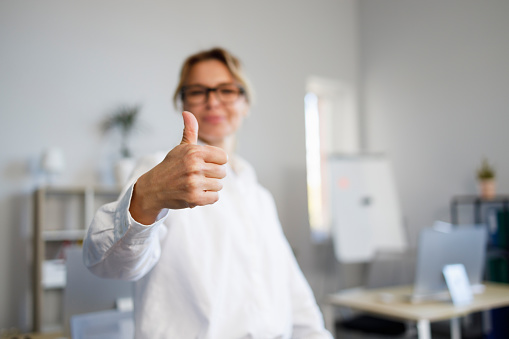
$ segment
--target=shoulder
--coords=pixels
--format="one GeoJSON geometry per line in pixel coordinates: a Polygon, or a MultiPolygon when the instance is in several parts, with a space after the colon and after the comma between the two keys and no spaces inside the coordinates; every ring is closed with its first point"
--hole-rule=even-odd
{"type": "Polygon", "coordinates": [[[230,165],[230,166],[236,174],[236,175],[245,180],[247,180],[257,182],[257,178],[255,170],[253,166],[246,160],[240,156],[238,155],[234,155],[230,161],[229,159],[230,165]]]}
{"type": "Polygon", "coordinates": [[[244,182],[255,187],[257,192],[258,192],[265,202],[271,205],[275,205],[274,199],[270,191],[265,187],[258,182],[257,176],[256,172],[254,168],[248,161],[241,157],[236,154],[231,161],[231,166],[234,170],[237,176],[244,182]]]}

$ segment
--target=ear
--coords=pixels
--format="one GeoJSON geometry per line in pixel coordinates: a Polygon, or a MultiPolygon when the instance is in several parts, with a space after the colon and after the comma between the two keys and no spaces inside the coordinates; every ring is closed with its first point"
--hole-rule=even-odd
{"type": "Polygon", "coordinates": [[[242,105],[243,103],[244,107],[242,109],[242,116],[245,118],[249,116],[250,114],[250,108],[251,108],[249,103],[244,97],[242,105]]]}

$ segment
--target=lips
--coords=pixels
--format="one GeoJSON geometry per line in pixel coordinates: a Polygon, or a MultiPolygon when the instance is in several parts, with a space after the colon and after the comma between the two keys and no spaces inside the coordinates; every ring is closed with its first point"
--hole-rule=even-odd
{"type": "Polygon", "coordinates": [[[207,116],[203,117],[203,121],[207,123],[216,124],[218,124],[224,121],[225,119],[225,117],[217,115],[209,115],[211,116],[207,116]]]}

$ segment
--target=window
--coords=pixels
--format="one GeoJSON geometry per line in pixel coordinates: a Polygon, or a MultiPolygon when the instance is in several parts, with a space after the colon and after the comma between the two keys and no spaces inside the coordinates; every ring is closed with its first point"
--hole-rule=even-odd
{"type": "Polygon", "coordinates": [[[306,155],[308,203],[309,219],[313,240],[320,242],[330,237],[331,223],[328,163],[330,156],[336,154],[353,154],[359,152],[359,122],[354,90],[350,86],[335,80],[313,77],[307,80],[305,103],[306,155]]]}

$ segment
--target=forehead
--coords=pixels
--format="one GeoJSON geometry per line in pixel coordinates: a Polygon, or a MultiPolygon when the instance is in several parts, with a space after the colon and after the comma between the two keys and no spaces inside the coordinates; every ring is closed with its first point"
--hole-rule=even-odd
{"type": "Polygon", "coordinates": [[[201,61],[196,64],[192,66],[185,82],[188,85],[192,85],[197,84],[204,85],[209,87],[213,87],[223,83],[233,83],[234,79],[232,75],[226,65],[221,62],[217,60],[208,60],[204,61],[201,61]]]}

